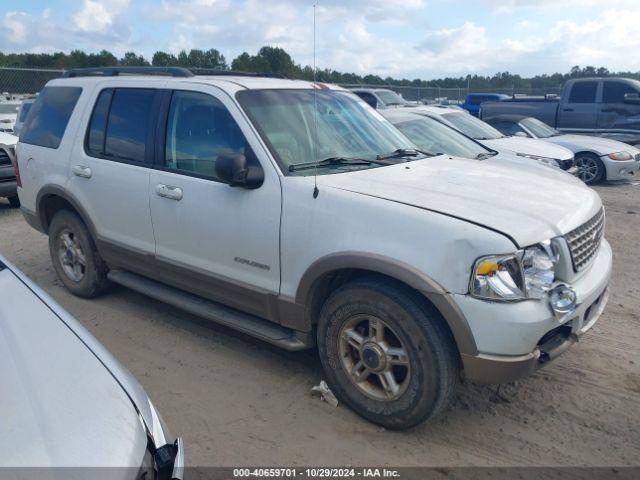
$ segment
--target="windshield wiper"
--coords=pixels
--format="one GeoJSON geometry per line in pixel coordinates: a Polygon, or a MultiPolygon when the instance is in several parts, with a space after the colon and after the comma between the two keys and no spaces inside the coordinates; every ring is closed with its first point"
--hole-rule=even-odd
{"type": "Polygon", "coordinates": [[[289,165],[288,170],[291,172],[299,170],[315,168],[338,165],[367,165],[371,164],[386,165],[384,166],[392,164],[388,162],[378,161],[381,159],[371,160],[353,157],[334,156],[336,157],[331,157],[315,162],[308,162],[289,165]]]}
{"type": "Polygon", "coordinates": [[[481,160],[492,157],[498,154],[498,152],[494,151],[490,152],[486,152],[480,153],[474,159],[481,160]]]}
{"type": "Polygon", "coordinates": [[[420,155],[431,156],[435,156],[434,154],[430,153],[420,150],[416,149],[411,149],[401,148],[387,154],[381,154],[376,157],[377,160],[384,160],[398,158],[410,157],[414,157],[420,155]]]}

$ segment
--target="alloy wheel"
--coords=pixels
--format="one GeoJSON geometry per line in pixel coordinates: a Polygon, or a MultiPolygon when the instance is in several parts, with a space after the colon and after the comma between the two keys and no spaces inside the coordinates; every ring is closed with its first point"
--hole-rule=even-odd
{"type": "Polygon", "coordinates": [[[355,315],[347,320],[340,331],[339,342],[339,353],[342,368],[355,386],[365,395],[375,400],[384,401],[393,401],[401,397],[408,387],[410,380],[410,360],[406,349],[399,337],[384,321],[377,317],[366,315],[355,315]]]}
{"type": "Polygon", "coordinates": [[[83,279],[86,272],[86,257],[76,235],[70,229],[63,229],[58,236],[58,257],[63,270],[67,277],[75,282],[79,282],[83,279]]]}

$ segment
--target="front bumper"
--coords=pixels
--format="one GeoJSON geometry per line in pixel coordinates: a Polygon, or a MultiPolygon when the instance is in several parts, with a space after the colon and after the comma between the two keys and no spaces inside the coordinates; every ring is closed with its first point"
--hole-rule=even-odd
{"type": "Polygon", "coordinates": [[[628,179],[634,176],[636,172],[640,169],[640,160],[635,159],[626,161],[619,161],[611,160],[607,155],[600,157],[605,167],[606,173],[606,180],[617,180],[628,179]]]}
{"type": "Polygon", "coordinates": [[[559,323],[546,301],[529,300],[509,303],[484,301],[465,295],[453,295],[458,306],[466,318],[477,345],[478,354],[461,354],[466,378],[483,383],[503,383],[528,375],[548,361],[553,359],[565,351],[596,323],[608,300],[608,284],[611,273],[612,253],[608,241],[604,240],[590,268],[571,284],[577,295],[577,307],[573,314],[563,323],[559,323]]]}

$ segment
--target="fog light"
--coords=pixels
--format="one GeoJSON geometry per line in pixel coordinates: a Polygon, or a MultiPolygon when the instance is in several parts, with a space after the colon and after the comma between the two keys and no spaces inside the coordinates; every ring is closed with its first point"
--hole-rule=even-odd
{"type": "Polygon", "coordinates": [[[570,315],[572,315],[576,307],[576,299],[577,299],[575,291],[567,285],[562,284],[555,287],[549,291],[549,303],[557,319],[562,323],[567,320],[570,315]]]}

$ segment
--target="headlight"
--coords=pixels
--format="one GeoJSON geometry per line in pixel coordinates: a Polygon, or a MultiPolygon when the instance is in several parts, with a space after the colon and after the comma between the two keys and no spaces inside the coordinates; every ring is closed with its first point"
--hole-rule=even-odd
{"type": "Polygon", "coordinates": [[[547,166],[556,168],[560,168],[560,164],[558,160],[553,158],[522,153],[516,153],[517,156],[528,158],[539,162],[547,166]]]}
{"type": "Polygon", "coordinates": [[[610,159],[618,161],[626,161],[631,160],[634,158],[633,157],[630,153],[625,151],[620,151],[622,152],[618,152],[610,153],[608,156],[610,159]]]}
{"type": "Polygon", "coordinates": [[[520,259],[515,255],[509,255],[505,256],[491,256],[483,257],[477,260],[474,266],[473,273],[470,284],[470,291],[472,295],[482,299],[493,300],[517,300],[525,298],[525,284],[520,259]]]}
{"type": "Polygon", "coordinates": [[[512,255],[492,256],[482,257],[475,262],[470,283],[470,294],[483,299],[500,301],[521,300],[529,298],[540,299],[552,288],[555,277],[554,267],[556,260],[548,241],[538,245],[521,250],[512,255]]]}

